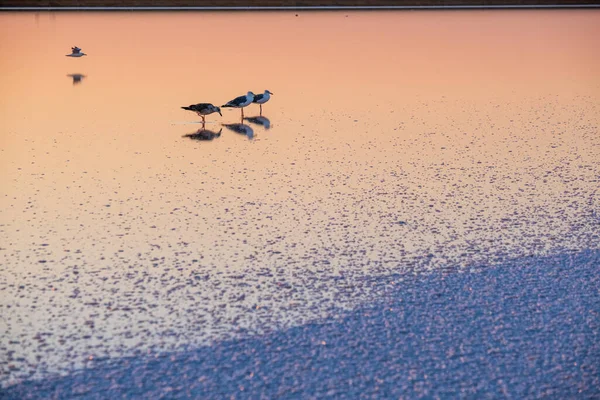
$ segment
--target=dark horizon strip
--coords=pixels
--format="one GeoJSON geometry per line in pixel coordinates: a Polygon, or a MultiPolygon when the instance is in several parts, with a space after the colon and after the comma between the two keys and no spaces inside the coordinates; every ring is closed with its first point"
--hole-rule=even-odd
{"type": "Polygon", "coordinates": [[[120,6],[116,7],[92,6],[84,6],[80,7],[72,6],[38,7],[22,7],[16,6],[0,7],[0,11],[287,11],[295,11],[360,10],[454,10],[491,9],[567,9],[600,8],[600,4],[560,4],[548,5],[532,4],[516,5],[512,4],[504,5],[475,5],[428,5],[421,6],[417,5],[395,6],[284,6],[183,6],[169,6],[165,7],[161,6],[120,6]]]}

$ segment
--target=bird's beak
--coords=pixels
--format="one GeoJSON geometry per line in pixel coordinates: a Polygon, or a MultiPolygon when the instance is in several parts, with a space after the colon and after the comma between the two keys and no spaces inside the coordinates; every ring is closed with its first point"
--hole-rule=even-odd
{"type": "Polygon", "coordinates": [[[218,110],[219,115],[222,116],[222,114],[220,110],[218,110]]]}

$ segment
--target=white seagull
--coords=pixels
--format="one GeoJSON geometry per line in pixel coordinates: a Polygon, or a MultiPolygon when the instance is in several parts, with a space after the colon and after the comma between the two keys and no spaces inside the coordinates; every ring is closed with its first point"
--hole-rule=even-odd
{"type": "Polygon", "coordinates": [[[274,94],[268,90],[265,90],[263,94],[259,94],[254,97],[253,102],[259,104],[260,106],[260,113],[262,116],[262,105],[270,100],[270,96],[274,94]]]}
{"type": "Polygon", "coordinates": [[[237,97],[234,99],[221,106],[221,107],[225,108],[229,107],[234,108],[240,108],[242,117],[242,119],[244,115],[243,112],[243,108],[247,106],[252,103],[255,97],[254,93],[250,91],[245,95],[237,97]]]}
{"type": "Polygon", "coordinates": [[[86,55],[88,55],[82,52],[81,53],[81,48],[80,48],[76,46],[72,47],[72,53],[65,56],[74,57],[81,57],[86,55]]]}

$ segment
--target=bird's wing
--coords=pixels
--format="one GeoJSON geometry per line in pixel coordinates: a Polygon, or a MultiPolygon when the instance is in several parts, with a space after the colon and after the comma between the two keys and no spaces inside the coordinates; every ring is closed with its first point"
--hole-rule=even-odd
{"type": "Polygon", "coordinates": [[[247,96],[243,95],[243,96],[236,97],[236,98],[228,102],[227,104],[232,105],[236,105],[236,106],[243,103],[247,101],[247,96]]]}
{"type": "Polygon", "coordinates": [[[264,94],[258,94],[254,96],[253,102],[257,102],[261,100],[262,98],[263,100],[264,94]]]}
{"type": "Polygon", "coordinates": [[[214,106],[210,103],[199,103],[192,106],[190,107],[196,110],[201,110],[214,106]]]}

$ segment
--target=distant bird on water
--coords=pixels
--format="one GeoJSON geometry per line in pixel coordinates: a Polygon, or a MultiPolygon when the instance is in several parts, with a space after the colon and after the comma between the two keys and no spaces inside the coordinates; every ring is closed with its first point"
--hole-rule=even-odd
{"type": "Polygon", "coordinates": [[[88,54],[83,53],[79,47],[76,46],[71,48],[72,49],[72,53],[65,56],[74,57],[81,57],[86,55],[88,54]]]}
{"type": "Polygon", "coordinates": [[[186,106],[181,107],[182,109],[192,111],[197,113],[202,119],[203,125],[205,122],[205,116],[213,113],[218,112],[222,116],[220,108],[210,103],[197,103],[199,104],[194,104],[186,107],[186,106]]]}
{"type": "Polygon", "coordinates": [[[270,100],[270,96],[274,94],[268,90],[265,90],[263,94],[259,94],[254,97],[253,102],[259,104],[260,106],[260,112],[262,115],[262,105],[270,100]]]}
{"type": "Polygon", "coordinates": [[[240,108],[242,117],[242,119],[244,115],[243,112],[243,108],[247,106],[252,103],[255,97],[254,93],[250,91],[245,95],[237,97],[234,99],[223,105],[221,106],[224,108],[230,107],[233,108],[240,108]]]}

